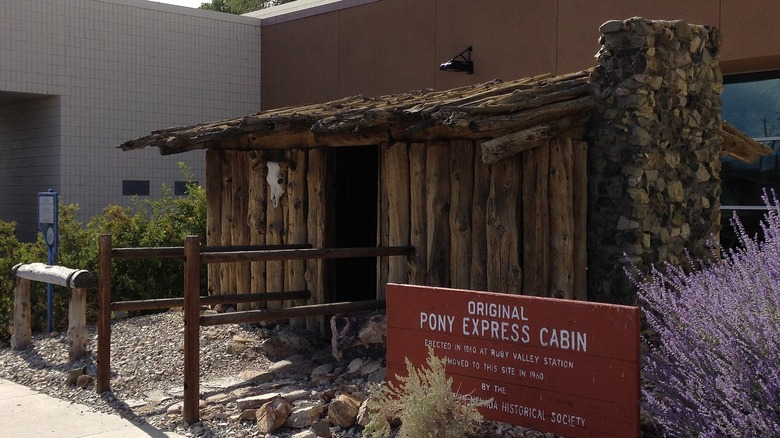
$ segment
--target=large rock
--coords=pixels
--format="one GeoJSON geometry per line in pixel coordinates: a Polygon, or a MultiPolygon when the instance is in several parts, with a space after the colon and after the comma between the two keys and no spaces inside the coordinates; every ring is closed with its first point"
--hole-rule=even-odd
{"type": "Polygon", "coordinates": [[[286,421],[285,426],[298,429],[310,427],[312,423],[320,419],[325,408],[324,404],[317,402],[303,402],[293,407],[292,411],[286,421]]]}
{"type": "Polygon", "coordinates": [[[334,426],[339,426],[345,428],[351,427],[355,424],[356,418],[361,404],[360,400],[350,394],[342,393],[335,397],[328,406],[328,414],[327,421],[334,426]]]}
{"type": "Polygon", "coordinates": [[[291,404],[279,396],[273,400],[261,406],[256,412],[257,423],[258,431],[263,434],[268,434],[278,429],[284,425],[293,408],[292,404],[291,404]]]}

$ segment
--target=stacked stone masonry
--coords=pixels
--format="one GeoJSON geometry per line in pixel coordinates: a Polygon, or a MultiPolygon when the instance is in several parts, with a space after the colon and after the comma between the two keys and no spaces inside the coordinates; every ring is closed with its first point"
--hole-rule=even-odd
{"type": "Polygon", "coordinates": [[[644,267],[667,262],[676,265],[684,263],[689,253],[692,258],[708,258],[712,253],[708,243],[720,230],[720,94],[722,90],[722,76],[717,61],[722,34],[714,27],[691,25],[683,21],[654,21],[638,18],[626,20],[605,22],[600,29],[602,35],[597,68],[592,72],[591,81],[598,110],[591,121],[589,157],[589,272],[591,297],[603,301],[631,303],[634,298],[631,285],[623,270],[633,264],[644,267]]]}

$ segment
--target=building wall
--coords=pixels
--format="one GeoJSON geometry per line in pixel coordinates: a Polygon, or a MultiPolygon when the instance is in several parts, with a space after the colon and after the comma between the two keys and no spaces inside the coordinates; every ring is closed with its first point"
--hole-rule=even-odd
{"type": "Polygon", "coordinates": [[[152,197],[159,194],[162,183],[172,188],[175,180],[183,179],[177,163],[184,160],[200,183],[205,183],[203,153],[194,153],[173,157],[161,157],[156,150],[122,152],[114,147],[122,142],[170,126],[200,123],[255,112],[260,109],[260,23],[257,19],[160,4],[141,0],[72,0],[65,2],[32,0],[5,5],[0,23],[0,169],[13,168],[25,175],[0,186],[0,220],[19,220],[18,235],[33,238],[36,228],[28,219],[35,212],[36,192],[54,188],[64,203],[79,203],[82,221],[101,211],[108,204],[129,205],[131,197],[122,195],[122,180],[149,180],[152,197]],[[28,120],[36,121],[30,128],[19,128],[19,124],[26,125],[28,120]],[[39,95],[52,96],[42,102],[39,95]],[[21,130],[25,139],[17,139],[21,130]]]}
{"type": "Polygon", "coordinates": [[[773,0],[760,0],[747,7],[739,0],[657,0],[650,2],[623,0],[592,1],[588,0],[494,0],[479,2],[471,0],[352,0],[349,7],[314,7],[307,14],[300,11],[279,15],[264,10],[252,15],[263,19],[263,108],[269,108],[323,101],[356,94],[380,95],[424,88],[444,89],[496,79],[508,80],[546,73],[561,74],[593,67],[598,49],[599,27],[605,21],[639,16],[650,19],[684,20],[689,23],[717,25],[725,36],[720,62],[725,73],[730,73],[780,68],[780,27],[775,25],[780,19],[780,9],[773,0]],[[439,64],[453,57],[469,45],[473,46],[474,75],[438,71],[439,64]],[[761,38],[756,38],[756,29],[760,29],[761,38]]]}

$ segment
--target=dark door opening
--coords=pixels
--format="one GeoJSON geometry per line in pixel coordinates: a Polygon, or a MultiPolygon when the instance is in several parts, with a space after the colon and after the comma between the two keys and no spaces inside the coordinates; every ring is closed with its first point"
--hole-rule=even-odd
{"type": "MultiPolygon", "coordinates": [[[[366,146],[362,147],[344,147],[332,148],[331,162],[331,220],[334,226],[333,246],[341,248],[354,247],[373,247],[377,245],[377,204],[379,155],[377,146],[366,146]]],[[[368,300],[376,298],[377,278],[377,258],[355,258],[353,259],[335,259],[329,264],[331,292],[328,302],[368,300]]]]}

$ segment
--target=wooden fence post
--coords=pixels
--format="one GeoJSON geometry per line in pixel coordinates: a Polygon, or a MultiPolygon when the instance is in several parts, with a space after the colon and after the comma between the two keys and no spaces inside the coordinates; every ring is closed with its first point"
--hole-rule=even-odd
{"type": "Polygon", "coordinates": [[[200,270],[200,244],[197,236],[187,236],[185,240],[184,307],[184,387],[183,416],[185,422],[192,424],[199,421],[199,354],[200,302],[199,280],[200,270]]]}
{"type": "Polygon", "coordinates": [[[13,327],[14,331],[11,340],[11,345],[12,349],[17,350],[23,349],[31,343],[31,303],[30,298],[31,280],[22,278],[16,276],[16,266],[14,269],[14,312],[13,327]]]}
{"type": "Polygon", "coordinates": [[[69,347],[69,360],[74,361],[84,356],[87,351],[86,309],[86,304],[87,290],[83,288],[73,288],[69,290],[70,294],[68,315],[69,319],[69,325],[67,334],[69,347]]]}
{"type": "Polygon", "coordinates": [[[112,246],[110,234],[106,235],[99,235],[99,255],[98,304],[99,308],[98,319],[98,341],[97,339],[98,359],[96,377],[96,389],[99,394],[110,389],[110,379],[111,311],[110,307],[111,299],[111,254],[112,246]]]}

